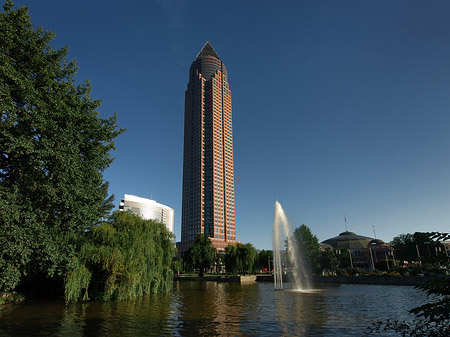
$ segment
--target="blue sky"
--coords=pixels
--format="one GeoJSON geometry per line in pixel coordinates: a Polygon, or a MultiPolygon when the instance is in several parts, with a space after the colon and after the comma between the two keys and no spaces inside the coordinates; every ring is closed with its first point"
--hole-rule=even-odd
{"type": "Polygon", "coordinates": [[[58,33],[53,47],[69,46],[70,58],[76,58],[79,66],[78,81],[90,79],[93,86],[93,97],[104,100],[100,112],[104,117],[118,111],[119,126],[129,130],[116,141],[115,161],[105,174],[118,205],[124,193],[153,198],[175,209],[175,234],[180,240],[184,97],[190,65],[206,41],[210,41],[227,68],[232,95],[233,113],[237,239],[261,249],[271,249],[274,200],[279,200],[293,225],[307,224],[321,241],[345,231],[344,212],[348,221],[348,229],[359,234],[373,237],[373,225],[378,238],[389,241],[398,234],[419,231],[450,231],[450,1],[343,1],[193,1],[171,0],[145,1],[93,1],[27,0],[14,3],[29,6],[33,24],[58,33]]]}

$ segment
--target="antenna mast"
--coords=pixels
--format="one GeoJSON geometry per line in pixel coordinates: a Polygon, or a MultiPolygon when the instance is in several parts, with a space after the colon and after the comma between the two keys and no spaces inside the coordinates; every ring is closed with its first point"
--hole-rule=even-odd
{"type": "Polygon", "coordinates": [[[343,215],[344,216],[345,230],[347,233],[348,229],[347,228],[348,222],[345,216],[345,212],[343,215]]]}

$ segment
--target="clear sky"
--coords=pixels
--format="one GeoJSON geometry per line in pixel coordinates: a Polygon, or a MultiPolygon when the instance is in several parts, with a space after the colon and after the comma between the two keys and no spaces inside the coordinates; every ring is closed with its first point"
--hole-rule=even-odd
{"type": "Polygon", "coordinates": [[[175,209],[175,233],[179,241],[181,234],[181,211],[184,99],[190,65],[206,41],[210,41],[228,70],[230,88],[232,92],[237,238],[260,249],[271,249],[274,202],[279,199],[294,226],[305,223],[321,241],[345,231],[344,212],[348,221],[348,229],[361,235],[372,236],[388,241],[398,234],[419,231],[450,231],[450,2],[401,0],[353,1],[202,1],[160,0],[95,1],[27,0],[14,3],[29,6],[33,24],[58,33],[53,47],[69,46],[70,57],[78,60],[80,81],[90,79],[93,86],[93,97],[104,100],[100,112],[104,117],[118,111],[119,126],[129,130],[117,140],[116,160],[104,175],[118,204],[125,193],[154,199],[175,209]]]}

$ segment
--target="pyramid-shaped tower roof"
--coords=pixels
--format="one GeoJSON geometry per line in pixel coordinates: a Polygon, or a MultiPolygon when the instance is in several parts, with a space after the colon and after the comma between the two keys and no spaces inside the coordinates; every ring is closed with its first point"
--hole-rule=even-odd
{"type": "Polygon", "coordinates": [[[212,56],[218,59],[220,58],[208,40],[206,43],[198,54],[196,58],[198,59],[203,57],[206,56],[212,56]]]}

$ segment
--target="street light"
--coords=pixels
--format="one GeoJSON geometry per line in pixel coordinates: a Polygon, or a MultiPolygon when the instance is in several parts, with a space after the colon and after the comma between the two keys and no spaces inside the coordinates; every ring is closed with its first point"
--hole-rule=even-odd
{"type": "Polygon", "coordinates": [[[351,267],[353,270],[353,264],[351,251],[349,248],[348,250],[350,258],[351,267]]]}
{"type": "Polygon", "coordinates": [[[376,270],[375,269],[374,262],[374,260],[372,252],[372,247],[369,246],[369,250],[372,264],[372,271],[376,270]]]}
{"type": "Polygon", "coordinates": [[[427,247],[429,253],[429,257],[431,257],[430,247],[429,249],[430,242],[424,242],[424,243],[427,247]]]}

